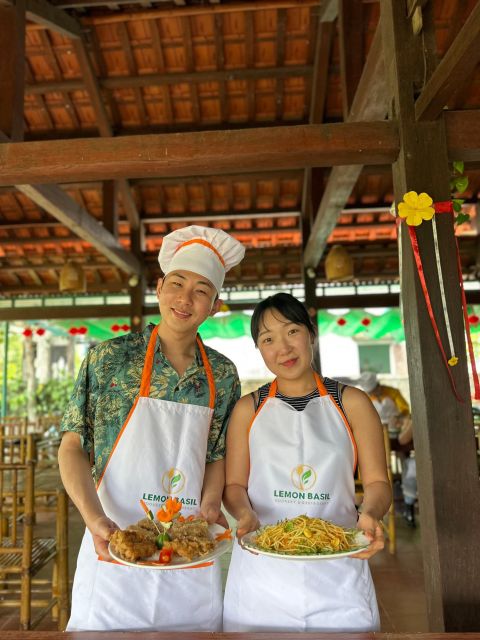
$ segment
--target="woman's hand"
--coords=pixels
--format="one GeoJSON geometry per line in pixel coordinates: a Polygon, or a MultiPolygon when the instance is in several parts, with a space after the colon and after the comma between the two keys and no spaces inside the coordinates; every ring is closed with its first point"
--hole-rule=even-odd
{"type": "Polygon", "coordinates": [[[224,528],[228,528],[228,523],[225,516],[221,510],[219,502],[211,501],[207,499],[203,499],[200,506],[200,515],[210,524],[218,524],[224,527],[224,528]]]}
{"type": "Polygon", "coordinates": [[[238,520],[237,525],[237,533],[236,531],[237,538],[241,538],[244,535],[259,528],[260,524],[257,515],[251,508],[247,508],[242,511],[238,520]]]}
{"type": "Polygon", "coordinates": [[[359,518],[357,524],[357,528],[363,531],[366,537],[371,541],[369,546],[364,550],[352,556],[353,558],[364,559],[368,559],[383,549],[385,542],[383,532],[382,523],[372,516],[365,512],[364,512],[359,515],[359,518]]]}
{"type": "Polygon", "coordinates": [[[116,523],[105,516],[101,516],[96,519],[87,525],[92,535],[93,540],[96,553],[97,553],[100,559],[109,561],[112,559],[108,551],[108,545],[111,535],[119,528],[116,523]]]}

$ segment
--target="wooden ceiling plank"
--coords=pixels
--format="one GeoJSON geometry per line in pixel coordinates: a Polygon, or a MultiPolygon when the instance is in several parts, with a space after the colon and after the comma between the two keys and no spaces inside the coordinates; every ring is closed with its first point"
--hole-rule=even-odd
{"type": "MultiPolygon", "coordinates": [[[[343,210],[361,172],[363,166],[350,164],[342,167],[334,167],[328,180],[327,185],[314,220],[304,254],[304,261],[305,267],[316,268],[324,250],[329,236],[336,225],[341,211],[343,210]]],[[[388,101],[387,86],[383,57],[381,30],[377,28],[352,104],[349,117],[349,122],[359,122],[363,120],[378,120],[384,118],[387,110],[388,101]]]]}
{"type": "Polygon", "coordinates": [[[27,16],[30,20],[62,35],[69,38],[76,39],[81,37],[82,31],[81,25],[73,18],[63,10],[53,5],[45,0],[25,0],[25,4],[27,16]]]}
{"type": "MultiPolygon", "coordinates": [[[[255,33],[253,15],[251,12],[245,13],[245,57],[247,70],[252,71],[255,66],[255,33]]],[[[254,77],[249,77],[247,83],[247,118],[250,123],[255,121],[255,91],[256,85],[254,77]]]]}
{"type": "MultiPolygon", "coordinates": [[[[125,56],[129,73],[132,76],[139,76],[136,62],[133,53],[127,25],[125,22],[118,25],[118,32],[120,36],[121,46],[121,50],[125,56]]],[[[139,119],[142,125],[149,124],[142,92],[139,87],[133,87],[132,89],[135,96],[135,101],[139,115],[139,119]]]]}
{"type": "MultiPolygon", "coordinates": [[[[223,18],[222,14],[217,14],[214,21],[215,55],[217,67],[219,71],[223,70],[225,65],[224,37],[223,22],[223,18]]],[[[226,122],[228,119],[227,98],[226,91],[226,82],[219,79],[218,84],[219,100],[220,118],[222,122],[226,122]]]]}
{"type": "Polygon", "coordinates": [[[448,101],[459,87],[471,76],[480,60],[480,2],[477,2],[459,33],[429,79],[416,101],[415,108],[415,113],[417,120],[434,120],[441,114],[448,101]]]}
{"type": "Polygon", "coordinates": [[[43,209],[55,217],[78,236],[96,248],[100,253],[104,255],[114,264],[127,273],[139,275],[141,267],[137,259],[120,245],[111,233],[110,233],[84,209],[65,193],[57,185],[42,185],[16,184],[17,189],[26,195],[43,209]]]}
{"type": "Polygon", "coordinates": [[[339,10],[338,23],[340,58],[340,76],[342,103],[344,120],[347,121],[363,68],[363,8],[362,3],[357,0],[339,0],[339,10]]]}
{"type": "Polygon", "coordinates": [[[261,171],[266,165],[271,169],[298,169],[305,166],[330,166],[360,163],[385,165],[395,159],[398,152],[398,139],[395,124],[390,122],[354,122],[350,123],[287,126],[224,131],[208,131],[163,135],[149,135],[20,143],[0,145],[0,186],[25,182],[32,183],[62,182],[160,176],[164,177],[209,175],[213,172],[219,175],[245,171],[261,171]]]}
{"type": "MultiPolygon", "coordinates": [[[[279,9],[277,12],[277,29],[276,42],[277,52],[276,50],[277,67],[282,67],[285,63],[286,34],[287,18],[286,9],[279,9]]],[[[276,81],[275,97],[276,115],[277,120],[281,120],[283,116],[284,82],[280,76],[276,81]]]]}
{"type": "Polygon", "coordinates": [[[14,7],[0,7],[0,41],[2,45],[2,51],[0,57],[0,85],[1,89],[0,110],[0,131],[10,138],[15,141],[23,139],[24,126],[23,117],[24,112],[25,60],[25,24],[24,1],[20,0],[14,7]]]}
{"type": "MultiPolygon", "coordinates": [[[[152,47],[155,55],[157,70],[156,76],[160,79],[162,79],[166,76],[165,71],[165,60],[159,31],[157,21],[151,20],[145,24],[149,25],[152,42],[152,47]]],[[[168,84],[163,84],[160,82],[155,82],[154,85],[162,87],[163,101],[167,123],[173,123],[173,114],[172,103],[168,84]]],[[[102,84],[102,79],[99,79],[100,84],[102,84]]]]}
{"type": "MultiPolygon", "coordinates": [[[[183,38],[183,42],[186,58],[186,65],[188,73],[195,73],[195,68],[196,68],[191,29],[190,18],[187,16],[182,18],[183,38]]],[[[201,120],[201,112],[197,87],[195,83],[190,83],[190,97],[192,108],[192,116],[194,124],[199,124],[201,120]]]]}
{"type": "Polygon", "coordinates": [[[117,182],[109,180],[111,181],[104,181],[102,191],[102,222],[103,226],[114,238],[118,238],[118,211],[116,194],[117,190],[117,182]]]}
{"type": "MultiPolygon", "coordinates": [[[[262,79],[266,78],[311,77],[313,67],[305,65],[294,65],[285,67],[270,67],[187,72],[132,75],[109,77],[104,74],[97,80],[101,88],[110,90],[125,88],[157,86],[168,86],[181,84],[217,82],[224,83],[231,80],[262,79]]],[[[85,90],[85,82],[81,79],[70,80],[39,82],[35,83],[29,82],[25,88],[25,94],[42,94],[54,92],[68,92],[85,90]]]]}

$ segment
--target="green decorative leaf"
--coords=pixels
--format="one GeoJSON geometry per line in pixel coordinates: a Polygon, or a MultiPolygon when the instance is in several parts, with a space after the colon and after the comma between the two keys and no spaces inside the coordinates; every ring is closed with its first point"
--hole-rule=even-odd
{"type": "Polygon", "coordinates": [[[459,193],[460,193],[464,192],[467,188],[469,183],[468,177],[466,176],[460,176],[454,179],[455,186],[454,189],[459,193]]]}
{"type": "Polygon", "coordinates": [[[454,161],[453,164],[454,171],[455,171],[459,174],[463,174],[464,172],[464,162],[462,161],[454,161]]]}
{"type": "Polygon", "coordinates": [[[461,213],[462,209],[462,205],[463,201],[458,200],[454,199],[452,202],[455,213],[461,213]]]}
{"type": "Polygon", "coordinates": [[[311,471],[309,470],[307,470],[302,476],[302,483],[304,483],[308,480],[311,475],[311,471]]]}
{"type": "Polygon", "coordinates": [[[172,478],[171,482],[171,486],[174,487],[180,480],[182,475],[178,474],[172,478]]]}
{"type": "Polygon", "coordinates": [[[455,220],[455,224],[460,225],[470,220],[470,216],[471,215],[467,214],[460,213],[460,214],[456,216],[455,220]]]}

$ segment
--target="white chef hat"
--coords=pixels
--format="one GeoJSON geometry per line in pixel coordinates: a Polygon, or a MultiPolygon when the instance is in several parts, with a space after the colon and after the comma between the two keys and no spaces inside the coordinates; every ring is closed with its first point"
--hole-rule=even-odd
{"type": "Polygon", "coordinates": [[[372,372],[364,372],[360,377],[359,381],[362,388],[366,393],[371,393],[375,389],[378,384],[378,378],[376,373],[372,372]]]}
{"type": "Polygon", "coordinates": [[[172,232],[164,237],[162,243],[158,258],[161,269],[165,275],[173,271],[184,270],[191,271],[208,279],[220,294],[224,279],[227,271],[238,264],[243,259],[245,252],[245,247],[237,240],[221,229],[192,225],[172,232]]]}

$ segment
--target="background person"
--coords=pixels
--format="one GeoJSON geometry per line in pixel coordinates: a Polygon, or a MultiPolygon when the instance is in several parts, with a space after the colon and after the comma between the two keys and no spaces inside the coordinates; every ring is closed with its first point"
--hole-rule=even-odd
{"type": "Polygon", "coordinates": [[[415,504],[417,495],[416,464],[413,447],[413,430],[409,404],[398,389],[388,385],[380,384],[377,374],[372,372],[364,372],[360,379],[361,386],[369,396],[378,412],[382,423],[387,427],[392,443],[392,449],[401,454],[402,480],[401,484],[403,500],[403,516],[410,526],[415,527],[415,504]],[[398,445],[394,444],[396,440],[398,445]]]}
{"type": "Polygon", "coordinates": [[[314,562],[290,561],[248,553],[235,544],[227,580],[224,605],[224,631],[369,631],[379,629],[379,619],[374,587],[366,559],[383,548],[384,542],[380,521],[390,505],[391,495],[387,474],[382,427],[370,400],[359,388],[343,387],[335,381],[318,375],[312,367],[312,348],[315,332],[305,307],[290,294],[279,293],[257,304],[251,322],[252,336],[267,366],[276,377],[275,381],[242,398],[237,404],[231,417],[227,438],[227,465],[224,505],[237,520],[237,537],[256,530],[260,524],[274,524],[280,520],[304,514],[329,520],[342,526],[363,529],[372,541],[368,549],[354,557],[314,562]],[[364,486],[364,499],[357,522],[354,481],[357,454],[364,486]],[[302,498],[303,491],[296,491],[294,480],[302,477],[304,468],[310,471],[306,496],[302,498]],[[298,494],[298,498],[280,499],[278,495],[289,489],[298,494]]]}
{"type": "Polygon", "coordinates": [[[105,342],[91,349],[82,366],[62,423],[63,436],[59,452],[60,471],[64,485],[81,514],[87,527],[78,557],[72,597],[72,612],[67,630],[140,630],[217,631],[221,629],[222,599],[220,571],[217,561],[201,568],[163,571],[125,566],[109,561],[108,541],[113,531],[136,522],[144,516],[139,504],[142,498],[155,514],[170,493],[183,501],[182,514],[200,513],[211,523],[225,518],[220,510],[224,481],[225,428],[230,413],[241,391],[235,365],[218,352],[203,345],[196,331],[205,319],[215,314],[222,303],[218,296],[227,270],[240,262],[244,254],[243,246],[222,230],[191,226],[164,236],[158,260],[166,277],[158,281],[157,292],[161,317],[158,326],[149,325],[143,333],[132,333],[105,342]]]}

